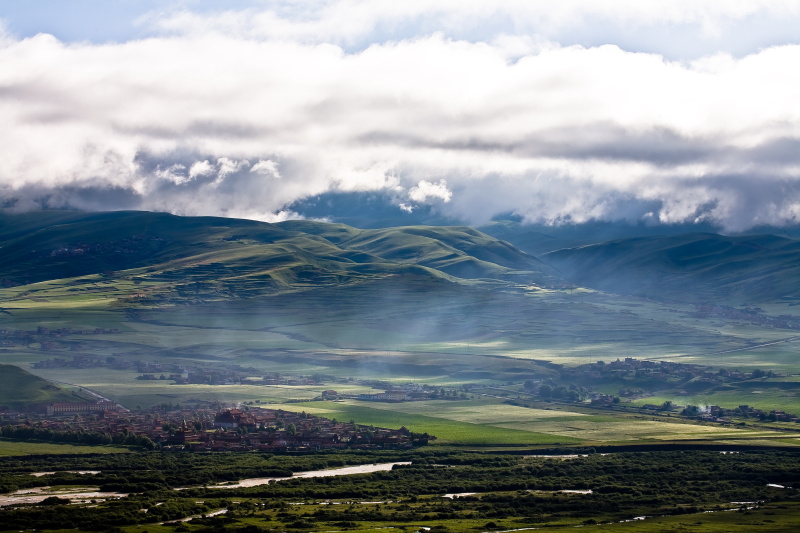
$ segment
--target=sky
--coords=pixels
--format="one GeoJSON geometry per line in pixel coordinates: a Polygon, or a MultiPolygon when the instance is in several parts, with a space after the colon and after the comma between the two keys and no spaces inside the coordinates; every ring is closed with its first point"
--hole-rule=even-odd
{"type": "Polygon", "coordinates": [[[424,207],[469,224],[482,224],[501,214],[513,214],[528,222],[556,224],[611,220],[665,224],[703,222],[734,232],[764,225],[800,224],[800,18],[800,1],[742,0],[559,0],[443,0],[211,1],[171,0],[0,0],[0,208],[13,212],[47,208],[95,210],[137,209],[275,221],[298,217],[291,204],[324,193],[382,193],[408,213],[424,207]]]}

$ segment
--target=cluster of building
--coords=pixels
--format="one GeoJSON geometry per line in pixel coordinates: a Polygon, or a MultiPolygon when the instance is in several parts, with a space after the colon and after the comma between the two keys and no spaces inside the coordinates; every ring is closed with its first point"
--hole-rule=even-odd
{"type": "Polygon", "coordinates": [[[43,360],[33,363],[33,367],[39,369],[68,368],[84,369],[93,368],[108,368],[118,370],[132,370],[140,373],[137,379],[144,380],[170,380],[178,384],[194,383],[201,384],[238,384],[258,370],[238,367],[214,369],[195,367],[191,368],[175,363],[166,363],[135,360],[113,357],[99,358],[82,355],[75,355],[71,358],[59,357],[43,360]]]}
{"type": "MultiPolygon", "coordinates": [[[[599,361],[570,368],[561,368],[559,372],[562,380],[573,380],[569,387],[562,385],[558,387],[568,392],[584,390],[573,383],[589,384],[600,382],[630,384],[618,390],[618,395],[590,392],[586,398],[571,399],[567,396],[556,394],[552,379],[526,382],[524,386],[525,393],[543,399],[557,399],[582,402],[588,399],[593,406],[607,407],[620,405],[620,398],[644,398],[651,394],[653,389],[669,389],[672,395],[690,395],[698,391],[726,383],[767,378],[786,377],[773,371],[754,370],[750,372],[723,368],[719,369],[698,365],[667,361],[650,361],[627,357],[609,362],[599,361]]],[[[771,422],[775,421],[800,423],[800,416],[779,410],[765,411],[745,404],[731,409],[714,406],[675,405],[669,401],[661,405],[645,404],[635,409],[664,413],[677,412],[684,416],[723,423],[728,423],[745,418],[771,422]]],[[[753,381],[748,383],[758,384],[762,381],[753,381]]],[[[625,404],[624,408],[632,408],[625,404]]]]}
{"type": "Polygon", "coordinates": [[[67,358],[59,357],[43,360],[33,363],[33,367],[38,369],[49,368],[78,368],[82,369],[91,368],[109,368],[117,370],[135,370],[139,372],[183,372],[184,370],[182,366],[170,363],[154,363],[146,361],[131,360],[113,357],[99,358],[82,355],[74,355],[71,359],[67,358]]]}
{"type": "Polygon", "coordinates": [[[426,384],[408,383],[407,384],[392,386],[385,386],[384,392],[360,394],[352,398],[364,401],[401,402],[402,401],[417,401],[435,399],[447,399],[451,400],[468,399],[465,390],[447,389],[426,384]]]}
{"type": "Polygon", "coordinates": [[[48,404],[46,407],[46,413],[48,416],[59,415],[103,413],[108,412],[115,412],[121,409],[119,405],[111,401],[103,399],[96,402],[65,402],[48,404]]]}
{"type": "Polygon", "coordinates": [[[690,379],[701,377],[716,380],[722,375],[706,367],[690,364],[667,361],[656,361],[642,360],[630,357],[609,362],[599,361],[570,368],[561,369],[562,378],[588,378],[592,380],[601,379],[620,379],[629,377],[644,378],[650,378],[654,380],[663,380],[679,378],[690,379]]]}
{"type": "Polygon", "coordinates": [[[445,389],[424,384],[409,383],[398,386],[385,381],[371,380],[357,380],[320,374],[310,375],[284,375],[274,372],[261,375],[259,369],[243,367],[233,364],[221,365],[214,367],[186,366],[176,363],[167,363],[128,359],[110,356],[103,358],[91,357],[83,355],[75,355],[70,358],[56,357],[33,363],[33,367],[39,369],[70,368],[80,369],[99,368],[107,368],[119,370],[136,370],[139,374],[136,379],[146,381],[170,381],[175,384],[229,385],[246,384],[250,385],[317,386],[328,383],[342,383],[363,385],[385,390],[381,392],[353,395],[343,395],[331,388],[321,392],[320,399],[350,398],[365,401],[384,401],[389,402],[423,400],[440,398],[458,399],[466,396],[455,389],[445,389]]]}
{"type": "Polygon", "coordinates": [[[253,368],[247,368],[236,365],[227,365],[226,367],[214,368],[198,367],[170,369],[169,375],[157,375],[158,371],[151,364],[151,368],[140,366],[145,372],[136,379],[145,380],[167,379],[172,381],[176,384],[196,384],[219,385],[241,384],[245,383],[251,385],[270,385],[307,386],[318,385],[326,381],[335,379],[328,376],[323,377],[303,376],[285,376],[275,373],[271,373],[258,377],[260,370],[253,368]]]}
{"type": "Polygon", "coordinates": [[[425,444],[434,437],[424,434],[414,434],[404,427],[397,429],[378,428],[312,416],[305,413],[294,413],[278,410],[251,408],[248,412],[237,409],[224,410],[216,415],[213,422],[214,431],[204,430],[196,425],[181,424],[163,443],[168,446],[176,446],[195,451],[241,451],[248,450],[271,451],[294,451],[349,448],[364,449],[404,449],[425,444]]]}
{"type": "Polygon", "coordinates": [[[308,414],[254,407],[234,408],[193,407],[169,410],[154,408],[150,410],[128,411],[111,402],[103,400],[98,402],[55,404],[48,406],[48,417],[32,420],[26,416],[8,417],[3,421],[3,425],[32,426],[57,432],[62,431],[103,433],[112,438],[119,435],[132,435],[145,436],[164,449],[182,449],[194,451],[309,451],[332,448],[403,449],[425,444],[436,437],[413,433],[404,427],[397,429],[380,428],[333,420],[308,414]]]}
{"type": "MultiPolygon", "coordinates": [[[[629,381],[633,386],[620,390],[620,396],[636,396],[637,384],[657,383],[666,385],[683,386],[688,389],[702,389],[730,382],[768,375],[770,377],[781,377],[773,372],[766,373],[757,370],[749,373],[730,369],[719,369],[698,365],[667,361],[650,361],[627,357],[606,363],[601,361],[570,368],[565,368],[560,371],[562,379],[571,379],[578,382],[617,381],[629,381]]],[[[678,393],[688,393],[688,391],[678,391],[678,393]]]]}
{"type": "Polygon", "coordinates": [[[322,384],[322,378],[306,376],[285,376],[275,373],[270,373],[258,378],[259,370],[252,368],[244,368],[237,365],[230,365],[224,368],[207,368],[201,367],[166,369],[158,370],[152,364],[150,368],[139,366],[144,373],[136,378],[140,380],[169,380],[178,385],[187,384],[224,385],[245,383],[251,385],[268,385],[309,386],[322,384]],[[171,371],[167,376],[163,371],[171,371]]]}
{"type": "Polygon", "coordinates": [[[763,421],[776,421],[800,423],[800,416],[780,410],[765,411],[748,405],[741,405],[735,408],[725,408],[715,405],[702,406],[690,405],[673,405],[670,401],[660,405],[650,404],[643,405],[640,409],[664,412],[680,412],[681,415],[696,418],[717,422],[731,422],[734,418],[739,419],[743,418],[756,419],[763,421]]]}
{"type": "Polygon", "coordinates": [[[18,330],[0,329],[0,345],[5,346],[26,345],[35,342],[39,342],[43,350],[51,349],[56,347],[55,341],[61,338],[71,335],[90,335],[111,334],[118,333],[118,329],[104,328],[78,329],[66,327],[64,328],[51,328],[40,326],[33,330],[18,330]]]}
{"type": "Polygon", "coordinates": [[[364,401],[381,401],[394,402],[405,401],[410,399],[409,395],[406,391],[398,390],[388,390],[381,393],[367,393],[358,395],[357,399],[364,401]]]}

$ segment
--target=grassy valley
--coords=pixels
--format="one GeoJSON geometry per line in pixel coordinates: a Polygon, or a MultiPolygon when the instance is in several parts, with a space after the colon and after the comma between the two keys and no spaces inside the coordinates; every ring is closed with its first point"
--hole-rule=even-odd
{"type": "MultiPolygon", "coordinates": [[[[370,391],[369,379],[388,385],[410,383],[450,386],[509,386],[518,392],[525,381],[558,380],[563,368],[616,359],[665,360],[747,371],[762,369],[786,375],[796,372],[792,296],[765,292],[762,300],[743,306],[720,271],[731,270],[742,279],[770,280],[766,264],[789,265],[794,241],[783,237],[734,239],[711,235],[661,236],[598,244],[546,254],[539,259],[487,234],[465,227],[410,227],[367,229],[313,221],[292,221],[275,224],[219,218],[196,218],[137,212],[90,214],[52,212],[41,216],[5,215],[0,237],[4,251],[2,301],[3,361],[28,369],[43,377],[85,386],[130,407],[191,400],[286,402],[314,400],[330,383],[312,387],[263,386],[255,381],[219,385],[140,381],[135,370],[30,366],[48,359],[120,360],[252,375],[255,380],[270,372],[309,376],[316,374],[359,381],[335,387],[356,394],[370,391]],[[628,262],[645,278],[687,289],[699,275],[717,284],[699,284],[695,295],[718,294],[714,304],[700,307],[680,289],[667,301],[602,291],[602,281],[620,278],[628,262]],[[729,259],[735,254],[759,259],[759,268],[746,269],[729,259]],[[575,257],[592,252],[581,271],[575,257]]],[[[732,404],[737,402],[800,413],[800,398],[784,385],[753,388],[728,383],[725,388],[705,387],[685,397],[680,388],[646,387],[660,401],[732,404]]],[[[554,427],[535,423],[540,412],[531,410],[526,423],[506,430],[529,431],[528,437],[498,436],[496,442],[544,442],[540,434],[562,435],[554,427]]],[[[614,394],[634,383],[592,383],[593,393],[614,394]]],[[[474,424],[450,413],[455,405],[446,402],[432,410],[452,423],[474,424]]],[[[618,438],[606,435],[597,442],[636,442],[639,432],[624,429],[618,438]]],[[[398,421],[409,415],[400,404],[386,404],[398,421]]],[[[489,394],[475,399],[488,405],[504,401],[489,394]]],[[[776,267],[774,277],[791,280],[791,271],[776,267]]],[[[666,434],[679,435],[686,427],[667,428],[666,434]]],[[[640,278],[628,275],[632,287],[640,278]]]]}
{"type": "MultiPolygon", "coordinates": [[[[537,257],[489,234],[469,228],[420,226],[366,229],[314,221],[261,222],[132,212],[93,214],[47,212],[40,215],[3,215],[1,228],[0,405],[25,412],[1,414],[0,481],[9,504],[22,501],[19,491],[42,490],[35,502],[0,509],[3,523],[15,529],[93,526],[108,531],[369,531],[389,527],[473,532],[543,527],[556,531],[579,526],[591,531],[721,531],[744,522],[767,531],[792,531],[800,517],[794,497],[796,451],[800,449],[797,310],[793,266],[796,240],[776,236],[656,235],[590,243],[571,232],[529,235],[527,246],[541,250],[537,257]],[[245,442],[249,433],[209,427],[213,412],[235,406],[253,412],[276,412],[300,421],[324,416],[326,428],[344,421],[368,435],[385,428],[435,436],[415,450],[346,450],[196,454],[167,452],[181,424],[224,442],[245,442]],[[282,472],[396,460],[413,464],[382,473],[289,481],[250,488],[199,488],[204,483],[221,483],[282,472]],[[55,420],[42,414],[42,404],[60,401],[95,401],[103,396],[130,410],[111,417],[105,434],[105,416],[83,414],[55,420]],[[200,480],[188,491],[173,490],[188,473],[200,480]],[[30,461],[35,453],[50,454],[46,471],[30,461]],[[86,452],[115,453],[113,461],[86,452]],[[386,390],[406,401],[385,401],[386,390]],[[86,491],[103,496],[76,501],[86,491]]],[[[508,238],[519,239],[518,228],[506,227],[508,238]]],[[[253,435],[280,429],[253,428],[253,435]]]]}

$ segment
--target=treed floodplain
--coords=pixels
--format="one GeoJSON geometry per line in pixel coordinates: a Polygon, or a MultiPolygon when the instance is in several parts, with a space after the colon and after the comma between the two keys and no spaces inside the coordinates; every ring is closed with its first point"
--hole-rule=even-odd
{"type": "Polygon", "coordinates": [[[738,452],[682,451],[599,454],[587,449],[580,453],[547,457],[421,449],[407,452],[328,452],[305,456],[250,454],[175,454],[153,453],[110,456],[79,456],[8,458],[0,460],[0,481],[7,491],[27,492],[43,487],[55,496],[36,505],[1,507],[3,530],[22,529],[133,531],[370,531],[379,529],[455,531],[471,532],[543,527],[557,531],[581,525],[591,531],[614,530],[631,519],[640,522],[630,531],[666,531],[673,527],[688,531],[717,531],[747,523],[763,525],[765,531],[790,531],[800,523],[796,486],[800,483],[800,454],[781,452],[738,452]],[[400,463],[387,472],[285,480],[247,488],[225,487],[224,483],[249,477],[284,476],[292,472],[370,463],[400,463]],[[68,487],[75,491],[121,492],[116,495],[103,494],[87,504],[67,504],[68,487]]]}

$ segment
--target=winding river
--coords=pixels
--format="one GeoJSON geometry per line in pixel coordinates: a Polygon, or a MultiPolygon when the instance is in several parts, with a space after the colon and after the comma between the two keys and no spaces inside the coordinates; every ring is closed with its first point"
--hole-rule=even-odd
{"type": "Polygon", "coordinates": [[[290,479],[325,477],[361,474],[392,470],[395,465],[408,465],[412,463],[408,462],[393,462],[391,463],[385,463],[351,466],[331,469],[301,472],[295,473],[290,477],[253,478],[243,479],[236,483],[216,485],[209,485],[208,488],[235,488],[252,487],[290,479]]]}
{"type": "MultiPolygon", "coordinates": [[[[51,496],[68,499],[75,503],[86,503],[92,500],[125,497],[127,493],[102,492],[86,487],[78,487],[62,488],[49,486],[20,490],[0,496],[0,507],[9,505],[38,503],[51,496]]],[[[411,462],[394,462],[390,463],[369,464],[330,469],[300,472],[295,473],[290,477],[250,478],[231,484],[210,485],[206,488],[216,488],[220,489],[252,487],[290,479],[353,475],[391,470],[396,465],[407,465],[411,462]]],[[[52,474],[56,472],[38,472],[30,475],[39,476],[52,474]]],[[[79,473],[93,474],[100,473],[96,471],[83,471],[79,473]]],[[[190,487],[184,487],[176,490],[181,490],[190,487]]]]}

